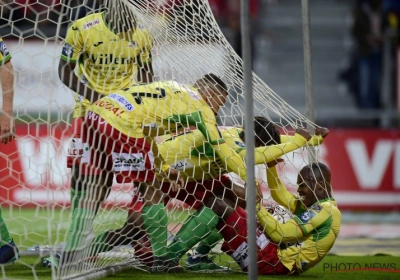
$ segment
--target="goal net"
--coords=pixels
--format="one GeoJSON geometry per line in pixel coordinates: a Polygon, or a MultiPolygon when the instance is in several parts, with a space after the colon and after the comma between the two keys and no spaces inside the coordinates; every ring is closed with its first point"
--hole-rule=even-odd
{"type": "MultiPolygon", "coordinates": [[[[36,277],[39,269],[43,273],[42,258],[49,257],[54,260],[63,252],[69,235],[71,221],[70,188],[71,170],[66,167],[66,160],[70,144],[70,125],[75,104],[74,93],[61,82],[57,71],[64,44],[66,28],[77,19],[104,11],[104,1],[1,1],[1,34],[11,54],[15,72],[15,110],[17,134],[16,141],[1,148],[2,175],[1,193],[3,214],[11,234],[22,255],[19,263],[36,277]]],[[[242,127],[245,115],[242,60],[235,52],[221,31],[208,2],[204,0],[152,0],[114,0],[122,15],[133,14],[137,23],[137,28],[148,31],[153,41],[151,52],[155,81],[174,81],[180,84],[192,85],[205,75],[212,73],[218,76],[226,83],[229,92],[228,99],[219,111],[217,120],[224,135],[238,145],[237,151],[243,149],[238,128],[233,134],[231,127],[242,127]]],[[[73,234],[82,235],[72,258],[75,262],[64,269],[56,267],[55,262],[48,262],[48,273],[55,279],[85,279],[100,278],[124,268],[132,268],[151,271],[154,250],[164,250],[160,244],[153,244],[157,238],[146,237],[146,229],[136,227],[133,233],[120,231],[120,237],[112,242],[103,233],[121,229],[127,221],[128,213],[141,212],[131,205],[133,195],[144,197],[146,192],[140,192],[135,184],[114,182],[111,191],[96,213],[93,226],[78,225],[73,234]]],[[[179,195],[171,196],[165,204],[167,212],[168,251],[173,242],[182,237],[174,238],[184,230],[193,215],[200,216],[203,205],[213,197],[223,197],[231,201],[234,208],[240,207],[240,199],[234,201],[231,189],[233,183],[244,188],[244,183],[237,174],[227,172],[224,164],[217,160],[215,154],[207,158],[208,163],[199,167],[204,174],[196,179],[187,166],[196,162],[203,162],[207,151],[199,151],[197,138],[189,138],[183,135],[182,146],[187,145],[188,149],[164,149],[170,158],[173,150],[174,158],[168,163],[185,174],[184,179],[196,184],[179,195]],[[213,164],[219,166],[219,174],[210,174],[213,164]],[[206,186],[211,181],[213,186],[206,186]]],[[[298,127],[317,126],[293,108],[253,72],[252,78],[255,116],[261,116],[274,123],[287,146],[296,146],[291,152],[281,156],[285,161],[277,167],[281,180],[293,192],[298,170],[309,162],[307,145],[300,145],[290,138],[298,127]]],[[[186,263],[187,253],[193,254],[197,245],[202,244],[211,249],[208,257],[215,257],[214,264],[222,267],[218,271],[242,272],[238,261],[221,250],[222,238],[214,238],[215,244],[207,244],[201,240],[213,234],[221,225],[208,224],[209,228],[200,236],[193,236],[194,244],[183,253],[179,261],[183,267],[186,263]]],[[[256,166],[256,176],[262,191],[265,205],[273,202],[267,186],[266,168],[265,163],[256,166]]],[[[157,138],[160,147],[174,141],[179,137],[170,135],[157,138]]],[[[83,29],[89,29],[100,23],[101,15],[84,24],[83,29]]],[[[277,219],[284,221],[282,212],[277,209],[277,219]]],[[[154,225],[146,226],[156,232],[161,232],[154,225]]],[[[92,38],[90,42],[102,42],[103,38],[92,38]]],[[[206,139],[200,138],[200,145],[204,148],[206,139]]],[[[131,42],[133,48],[141,42],[131,42]]],[[[156,221],[155,216],[147,219],[156,221]]],[[[285,150],[285,144],[278,149],[285,150]]]]}

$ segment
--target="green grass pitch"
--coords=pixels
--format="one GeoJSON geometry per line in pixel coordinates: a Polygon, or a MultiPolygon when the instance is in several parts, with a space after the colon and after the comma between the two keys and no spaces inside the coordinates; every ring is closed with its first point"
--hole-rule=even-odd
{"type": "MultiPolygon", "coordinates": [[[[64,240],[64,235],[69,223],[69,211],[38,207],[33,209],[15,208],[3,208],[3,216],[12,235],[22,251],[36,244],[56,244],[64,240]]],[[[386,256],[338,256],[328,255],[314,268],[300,276],[260,276],[259,279],[281,278],[286,279],[290,278],[313,279],[350,279],[355,280],[360,279],[400,279],[400,257],[386,256]]],[[[23,256],[17,263],[1,267],[1,279],[30,279],[51,280],[51,269],[42,267],[40,263],[40,257],[23,256]]],[[[107,277],[107,279],[180,279],[247,279],[247,275],[239,273],[229,274],[210,274],[188,273],[174,275],[162,274],[151,274],[135,269],[126,269],[115,275],[107,277]]],[[[96,222],[106,228],[116,228],[123,224],[126,217],[126,211],[106,211],[102,210],[96,222]]],[[[233,263],[231,258],[223,254],[219,260],[222,265],[226,262],[233,263]]],[[[186,216],[184,212],[173,216],[180,220],[184,220],[186,216]]],[[[102,231],[102,227],[97,227],[97,231],[102,231]]],[[[236,272],[238,267],[232,267],[236,272]]]]}

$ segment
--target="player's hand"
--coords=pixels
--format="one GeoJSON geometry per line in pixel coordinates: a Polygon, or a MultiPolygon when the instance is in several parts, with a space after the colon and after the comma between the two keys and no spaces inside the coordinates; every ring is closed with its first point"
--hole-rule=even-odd
{"type": "Polygon", "coordinates": [[[15,137],[15,128],[14,121],[13,117],[10,117],[6,114],[2,114],[0,118],[0,136],[1,142],[2,144],[6,144],[12,141],[15,137]]]}
{"type": "Polygon", "coordinates": [[[285,160],[281,158],[277,158],[277,159],[271,161],[266,164],[268,168],[271,168],[275,166],[280,163],[283,163],[284,161],[285,160]]]}
{"type": "Polygon", "coordinates": [[[258,211],[261,206],[262,208],[262,204],[263,194],[261,190],[260,184],[256,182],[256,203],[257,209],[256,207],[257,211],[258,211]]]}
{"type": "Polygon", "coordinates": [[[327,138],[325,137],[329,134],[329,130],[326,128],[322,127],[319,127],[315,128],[315,135],[321,135],[322,137],[323,138],[327,138]]]}
{"type": "Polygon", "coordinates": [[[307,141],[311,139],[311,135],[310,131],[305,128],[301,127],[298,127],[295,131],[295,133],[300,135],[304,137],[307,141]]]}
{"type": "Polygon", "coordinates": [[[164,172],[165,178],[166,176],[169,180],[171,184],[171,190],[174,192],[178,191],[179,189],[184,188],[185,184],[184,180],[181,175],[179,170],[177,170],[173,168],[169,168],[164,172]]]}

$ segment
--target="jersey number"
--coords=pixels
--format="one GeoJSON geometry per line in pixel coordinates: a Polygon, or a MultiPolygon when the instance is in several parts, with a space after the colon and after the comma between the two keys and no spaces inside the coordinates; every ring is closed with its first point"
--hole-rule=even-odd
{"type": "Polygon", "coordinates": [[[165,89],[156,87],[158,88],[155,89],[159,91],[159,93],[138,92],[133,92],[132,94],[137,104],[141,105],[143,102],[142,98],[150,98],[161,99],[166,97],[166,93],[165,89]]]}

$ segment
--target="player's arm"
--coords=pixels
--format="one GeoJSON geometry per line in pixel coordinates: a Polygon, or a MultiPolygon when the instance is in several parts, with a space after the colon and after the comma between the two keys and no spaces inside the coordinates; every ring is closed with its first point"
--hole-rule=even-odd
{"type": "Polygon", "coordinates": [[[189,114],[177,115],[172,115],[165,120],[169,131],[174,131],[178,127],[183,125],[187,127],[194,126],[201,132],[207,141],[213,148],[221,160],[226,164],[225,168],[230,172],[238,174],[245,182],[247,177],[245,163],[239,155],[227,145],[220,132],[217,127],[215,116],[210,107],[206,105],[201,108],[201,111],[197,111],[189,114]],[[172,129],[174,125],[175,129],[172,129]]]}
{"type": "MultiPolygon", "coordinates": [[[[255,164],[264,164],[275,160],[285,154],[292,151],[304,146],[308,140],[301,135],[296,133],[287,143],[262,147],[255,148],[255,164]]],[[[244,149],[239,152],[240,157],[244,159],[246,155],[246,150],[244,149]]]]}
{"type": "Polygon", "coordinates": [[[13,115],[13,108],[14,86],[14,69],[10,59],[3,64],[0,64],[1,76],[0,75],[1,81],[2,91],[3,95],[2,100],[3,98],[2,111],[2,115],[6,115],[9,117],[13,115]]]}
{"type": "Polygon", "coordinates": [[[288,191],[281,181],[277,173],[276,166],[268,168],[267,169],[267,178],[268,186],[270,190],[272,198],[279,204],[290,210],[293,213],[295,213],[300,204],[298,199],[295,195],[288,191]]]}
{"type": "Polygon", "coordinates": [[[172,191],[178,191],[179,189],[184,187],[184,181],[182,177],[181,176],[179,171],[173,168],[167,163],[162,155],[159,151],[158,145],[156,140],[153,136],[147,135],[146,142],[151,143],[151,147],[154,157],[154,165],[157,171],[165,178],[171,182],[171,187],[172,191]]]}
{"type": "Polygon", "coordinates": [[[147,31],[146,33],[147,37],[146,38],[145,46],[140,54],[138,55],[137,60],[138,68],[137,79],[139,83],[145,83],[143,84],[152,83],[154,80],[154,72],[152,64],[152,57],[151,50],[153,46],[153,40],[151,36],[147,31]]]}
{"type": "Polygon", "coordinates": [[[76,93],[88,99],[93,102],[101,98],[101,94],[91,89],[86,85],[86,81],[80,79],[75,75],[74,71],[76,66],[83,51],[83,44],[82,39],[80,35],[80,30],[77,24],[72,24],[69,28],[67,34],[60,58],[58,69],[58,74],[60,79],[63,84],[76,93]]]}
{"type": "Polygon", "coordinates": [[[3,61],[0,61],[0,75],[2,90],[2,110],[0,120],[0,129],[1,143],[6,144],[12,140],[15,135],[15,130],[13,116],[13,111],[14,89],[14,69],[12,64],[10,60],[11,56],[7,55],[3,61]]]}
{"type": "MultiPolygon", "coordinates": [[[[306,142],[307,146],[317,146],[323,144],[324,140],[325,137],[329,134],[329,130],[326,128],[322,127],[318,127],[315,129],[315,133],[311,138],[311,139],[306,142]]],[[[281,135],[280,140],[281,138],[281,143],[287,143],[292,142],[296,135],[295,136],[285,135],[281,135]]]]}
{"type": "Polygon", "coordinates": [[[231,172],[238,174],[246,182],[247,176],[245,164],[241,157],[226,144],[219,131],[216,125],[217,124],[204,122],[203,125],[198,125],[198,128],[203,134],[208,141],[213,147],[216,153],[220,158],[220,159],[224,161],[226,165],[226,169],[231,172]]]}
{"type": "Polygon", "coordinates": [[[314,210],[310,210],[305,212],[298,217],[291,219],[284,224],[279,223],[263,206],[257,213],[257,216],[260,222],[263,227],[265,232],[273,241],[278,243],[280,242],[293,241],[298,240],[310,235],[316,228],[323,224],[328,223],[332,220],[332,216],[329,211],[322,207],[318,208],[319,212],[314,210]]]}

